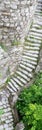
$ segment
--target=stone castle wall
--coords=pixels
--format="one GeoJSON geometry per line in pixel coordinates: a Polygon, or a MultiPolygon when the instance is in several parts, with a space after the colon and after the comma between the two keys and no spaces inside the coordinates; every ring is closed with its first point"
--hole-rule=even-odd
{"type": "Polygon", "coordinates": [[[36,3],[36,0],[0,0],[0,43],[4,43],[8,45],[10,45],[14,40],[15,39],[19,40],[19,39],[23,41],[23,40],[26,35],[29,28],[29,26],[31,22],[32,16],[34,12],[36,3]]]}
{"type": "Polygon", "coordinates": [[[12,75],[15,71],[21,60],[23,48],[23,44],[19,46],[14,46],[13,48],[14,43],[13,46],[12,43],[15,39],[17,40],[21,40],[23,43],[24,39],[24,38],[27,34],[29,30],[32,20],[36,5],[36,0],[0,0],[0,46],[1,46],[3,47],[0,47],[0,85],[3,85],[8,77],[8,76],[12,75]],[[9,46],[7,49],[6,45],[9,46]],[[3,46],[4,44],[6,46],[3,46]],[[10,46],[11,44],[12,46],[10,46]]]}

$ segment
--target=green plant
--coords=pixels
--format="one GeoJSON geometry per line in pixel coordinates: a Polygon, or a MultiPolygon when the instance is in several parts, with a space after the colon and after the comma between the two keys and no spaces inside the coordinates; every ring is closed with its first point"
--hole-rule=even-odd
{"type": "Polygon", "coordinates": [[[25,129],[27,126],[28,130],[41,130],[42,128],[42,105],[39,104],[39,105],[35,103],[35,104],[30,103],[27,105],[28,106],[24,108],[24,112],[23,121],[25,124],[25,129]]]}
{"type": "Polygon", "coordinates": [[[17,45],[16,46],[20,45],[20,41],[16,40],[14,40],[11,45],[13,46],[17,45]]]}
{"type": "Polygon", "coordinates": [[[6,85],[10,80],[10,77],[8,77],[6,81],[6,85]]]}
{"type": "Polygon", "coordinates": [[[4,115],[4,110],[2,109],[0,109],[0,117],[3,113],[4,115]]]}
{"type": "Polygon", "coordinates": [[[42,128],[42,73],[38,73],[38,74],[35,79],[34,83],[27,89],[24,89],[21,93],[17,102],[16,105],[20,118],[20,120],[22,120],[24,122],[25,126],[25,130],[41,130],[42,128]]]}
{"type": "Polygon", "coordinates": [[[3,51],[7,51],[7,48],[4,43],[0,43],[0,45],[2,48],[3,49],[5,50],[3,51]]]}
{"type": "Polygon", "coordinates": [[[42,72],[41,72],[36,75],[35,76],[36,78],[34,83],[39,86],[42,87],[42,72]]]}

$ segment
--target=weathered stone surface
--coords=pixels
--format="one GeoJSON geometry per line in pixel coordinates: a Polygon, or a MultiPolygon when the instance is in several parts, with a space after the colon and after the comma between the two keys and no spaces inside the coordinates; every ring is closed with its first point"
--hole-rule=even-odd
{"type": "Polygon", "coordinates": [[[42,72],[42,49],[41,49],[39,57],[39,61],[35,71],[37,74],[39,71],[42,72]]]}
{"type": "Polygon", "coordinates": [[[14,47],[10,48],[11,49],[7,51],[9,52],[5,52],[0,46],[0,85],[1,85],[5,82],[9,75],[14,73],[16,69],[18,64],[19,64],[21,60],[22,48],[23,47],[17,47],[19,48],[14,47]]]}
{"type": "Polygon", "coordinates": [[[23,122],[21,122],[17,124],[15,128],[17,130],[24,130],[24,126],[23,122]]]}
{"type": "Polygon", "coordinates": [[[11,49],[8,49],[8,52],[4,52],[4,51],[3,49],[6,49],[4,48],[6,45],[10,47],[11,44],[12,46],[12,41],[14,41],[15,37],[18,41],[20,38],[21,42],[24,42],[24,38],[26,35],[28,31],[30,26],[30,22],[32,21],[32,16],[34,13],[35,8],[33,7],[36,7],[36,0],[32,1],[34,0],[31,1],[31,0],[28,1],[28,0],[21,1],[17,0],[12,1],[14,0],[6,0],[8,1],[4,0],[0,0],[0,43],[2,44],[3,48],[2,50],[2,48],[0,48],[0,85],[6,81],[7,77],[11,74],[13,74],[14,71],[15,73],[15,68],[16,70],[18,64],[20,63],[21,59],[21,55],[23,50],[23,46],[21,44],[21,48],[20,46],[16,47],[12,47],[11,49]]]}
{"type": "Polygon", "coordinates": [[[13,42],[15,38],[16,39],[18,40],[18,39],[22,41],[22,38],[23,40],[26,34],[27,34],[27,30],[29,29],[28,22],[30,26],[31,20],[32,22],[32,17],[34,13],[36,5],[36,0],[28,0],[30,1],[26,0],[20,0],[22,1],[16,0],[6,0],[8,1],[4,0],[0,0],[0,42],[3,43],[5,43],[8,47],[9,43],[11,46],[12,40],[13,42]]]}

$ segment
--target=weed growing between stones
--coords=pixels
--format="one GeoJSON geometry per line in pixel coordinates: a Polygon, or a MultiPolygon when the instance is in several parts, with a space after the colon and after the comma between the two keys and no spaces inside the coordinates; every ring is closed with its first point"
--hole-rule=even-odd
{"type": "Polygon", "coordinates": [[[0,45],[4,51],[7,51],[7,47],[2,43],[0,43],[0,45]]]}
{"type": "Polygon", "coordinates": [[[14,40],[11,45],[13,46],[17,46],[20,45],[20,41],[14,40]]]}
{"type": "Polygon", "coordinates": [[[0,110],[0,116],[4,114],[4,111],[1,107],[0,110]]]}

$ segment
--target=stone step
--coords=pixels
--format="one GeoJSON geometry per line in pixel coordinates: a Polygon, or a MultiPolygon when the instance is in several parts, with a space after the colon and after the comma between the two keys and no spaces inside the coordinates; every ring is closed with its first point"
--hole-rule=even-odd
{"type": "Polygon", "coordinates": [[[40,15],[38,16],[42,16],[42,11],[39,7],[39,9],[36,9],[35,14],[40,15]]]}
{"type": "Polygon", "coordinates": [[[35,66],[29,63],[27,62],[29,61],[21,61],[21,64],[22,62],[25,66],[25,64],[29,67],[33,69],[35,69],[35,66]]]}
{"type": "Polygon", "coordinates": [[[41,11],[42,7],[42,3],[38,2],[37,7],[38,11],[40,9],[41,11]]]}
{"type": "Polygon", "coordinates": [[[38,3],[42,4],[42,0],[38,0],[38,3]]]}
{"type": "Polygon", "coordinates": [[[39,8],[37,8],[35,12],[38,12],[40,16],[40,14],[39,12],[41,12],[42,14],[42,6],[39,6],[39,8]]]}
{"type": "Polygon", "coordinates": [[[36,32],[31,32],[28,34],[35,36],[33,37],[37,36],[42,38],[42,34],[40,34],[36,32]]]}
{"type": "Polygon", "coordinates": [[[35,12],[39,12],[37,13],[42,12],[42,8],[40,4],[39,7],[40,8],[37,8],[35,12]]]}
{"type": "Polygon", "coordinates": [[[22,68],[30,72],[32,72],[32,69],[30,68],[25,64],[25,65],[21,63],[20,66],[22,68]]]}
{"type": "Polygon", "coordinates": [[[39,51],[35,50],[26,50],[25,48],[24,52],[30,53],[34,55],[37,54],[39,54],[39,51]]]}
{"type": "Polygon", "coordinates": [[[26,80],[22,78],[21,79],[15,78],[14,77],[15,82],[19,84],[20,86],[24,86],[23,85],[26,84],[26,80]],[[23,83],[24,84],[22,84],[22,83],[23,83]]]}
{"type": "Polygon", "coordinates": [[[37,64],[37,62],[33,61],[32,61],[29,59],[23,58],[22,61],[25,61],[32,64],[36,66],[37,64]]]}
{"type": "Polygon", "coordinates": [[[40,27],[41,26],[36,23],[34,25],[34,22],[32,27],[36,28],[41,29],[40,27]]]}
{"type": "Polygon", "coordinates": [[[30,57],[26,55],[23,55],[22,57],[29,60],[37,62],[37,58],[30,57]]]}
{"type": "Polygon", "coordinates": [[[25,80],[21,77],[20,79],[20,76],[18,76],[17,79],[21,82],[23,83],[23,88],[25,84],[29,81],[30,81],[30,77],[29,79],[27,75],[27,79],[25,80]],[[25,82],[24,83],[24,81],[25,81],[25,82]]]}
{"type": "MultiPolygon", "coordinates": [[[[18,89],[18,87],[22,87],[23,85],[23,83],[18,80],[16,76],[16,78],[14,77],[13,79],[15,83],[15,85],[18,89]]],[[[19,90],[20,90],[20,89],[19,88],[19,90]]]]}
{"type": "MultiPolygon", "coordinates": [[[[41,0],[38,0],[38,4],[37,8],[35,12],[35,18],[34,19],[32,29],[31,27],[30,32],[28,36],[27,40],[24,44],[22,56],[22,60],[20,62],[18,69],[16,71],[15,75],[11,77],[11,78],[7,85],[7,90],[8,88],[9,92],[15,96],[17,93],[18,92],[24,87],[25,87],[28,82],[30,81],[33,76],[33,73],[32,75],[34,68],[35,70],[35,68],[37,64],[38,55],[39,55],[40,46],[42,38],[42,17],[41,19],[42,14],[40,13],[42,13],[41,9],[42,11],[41,2],[40,4],[41,0]]],[[[0,127],[0,130],[5,130],[3,129],[8,130],[13,130],[13,120],[11,111],[10,104],[9,106],[7,99],[5,102],[5,96],[2,101],[2,104],[0,101],[0,109],[4,109],[4,113],[1,118],[1,122],[5,122],[6,123],[2,125],[1,123],[0,127]]],[[[2,97],[3,95],[3,93],[5,92],[1,92],[2,97]]]]}
{"type": "Polygon", "coordinates": [[[30,46],[24,46],[24,49],[33,50],[38,50],[38,52],[40,48],[38,47],[36,47],[32,46],[34,47],[30,46]]]}
{"type": "Polygon", "coordinates": [[[35,50],[37,49],[33,50],[27,49],[25,47],[24,52],[30,53],[36,55],[34,54],[39,54],[39,50],[35,50]]]}
{"type": "Polygon", "coordinates": [[[40,26],[42,26],[42,22],[38,20],[37,19],[37,22],[35,18],[34,25],[35,23],[38,24],[40,26]]]}
{"type": "Polygon", "coordinates": [[[13,93],[14,96],[15,94],[15,93],[12,89],[12,87],[11,89],[9,85],[7,85],[7,89],[12,93],[13,93]]]}
{"type": "Polygon", "coordinates": [[[41,29],[37,29],[33,27],[29,30],[33,32],[42,34],[42,30],[41,29]]]}
{"type": "Polygon", "coordinates": [[[34,55],[28,52],[23,52],[24,55],[30,56],[31,59],[31,57],[34,58],[38,58],[38,54],[34,54],[34,55]]]}
{"type": "MultiPolygon", "coordinates": [[[[27,80],[27,76],[25,75],[23,75],[25,74],[20,71],[17,71],[16,73],[18,77],[19,75],[21,79],[21,77],[26,80],[27,80]]],[[[29,79],[28,78],[28,80],[29,80],[29,79]]]]}
{"type": "MultiPolygon", "coordinates": [[[[36,12],[39,12],[37,13],[41,12],[42,14],[42,7],[40,5],[40,8],[36,9],[35,13],[36,12]]],[[[40,14],[39,13],[39,15],[40,15],[40,14]]]]}
{"type": "MultiPolygon", "coordinates": [[[[21,77],[20,79],[20,76],[18,76],[17,78],[22,84],[23,82],[23,88],[25,83],[26,85],[26,80],[21,77]]],[[[29,80],[27,81],[30,81],[30,79],[28,77],[29,80]]]]}
{"type": "MultiPolygon", "coordinates": [[[[32,74],[28,72],[28,71],[23,69],[22,71],[22,67],[21,69],[20,67],[18,71],[22,72],[22,73],[30,78],[32,78],[32,74]]],[[[18,77],[17,76],[17,78],[18,78],[18,77]]]]}
{"type": "Polygon", "coordinates": [[[41,42],[41,41],[37,39],[34,38],[34,39],[31,37],[32,38],[28,37],[27,38],[27,42],[35,43],[35,47],[37,43],[39,47],[41,42]]]}
{"type": "Polygon", "coordinates": [[[30,38],[37,39],[41,41],[41,37],[30,35],[29,36],[30,38]]]}
{"type": "Polygon", "coordinates": [[[15,84],[14,77],[12,77],[11,81],[14,87],[18,90],[21,88],[19,86],[15,84]]]}
{"type": "Polygon", "coordinates": [[[40,20],[38,21],[42,21],[42,17],[38,15],[37,18],[40,20]]]}
{"type": "Polygon", "coordinates": [[[15,86],[13,86],[12,81],[11,83],[11,79],[9,83],[8,81],[8,84],[10,87],[11,88],[15,91],[13,92],[17,92],[17,88],[16,90],[15,86]]]}
{"type": "MultiPolygon", "coordinates": [[[[35,12],[35,16],[37,19],[37,15],[38,16],[42,17],[42,12],[39,8],[39,10],[36,10],[35,12]]],[[[39,19],[38,20],[39,22],[39,19]]]]}
{"type": "Polygon", "coordinates": [[[41,17],[42,15],[42,11],[40,10],[38,11],[37,9],[35,13],[36,15],[39,14],[37,15],[41,17]]]}
{"type": "Polygon", "coordinates": [[[38,11],[40,9],[41,11],[42,7],[39,5],[41,4],[37,4],[40,6],[37,6],[38,11]]]}
{"type": "Polygon", "coordinates": [[[32,43],[31,41],[29,42],[30,41],[26,42],[25,41],[25,45],[27,45],[31,47],[31,46],[34,47],[40,47],[40,44],[36,43],[32,43]]]}
{"type": "Polygon", "coordinates": [[[40,1],[38,0],[38,4],[39,6],[42,5],[42,0],[40,1]]]}

